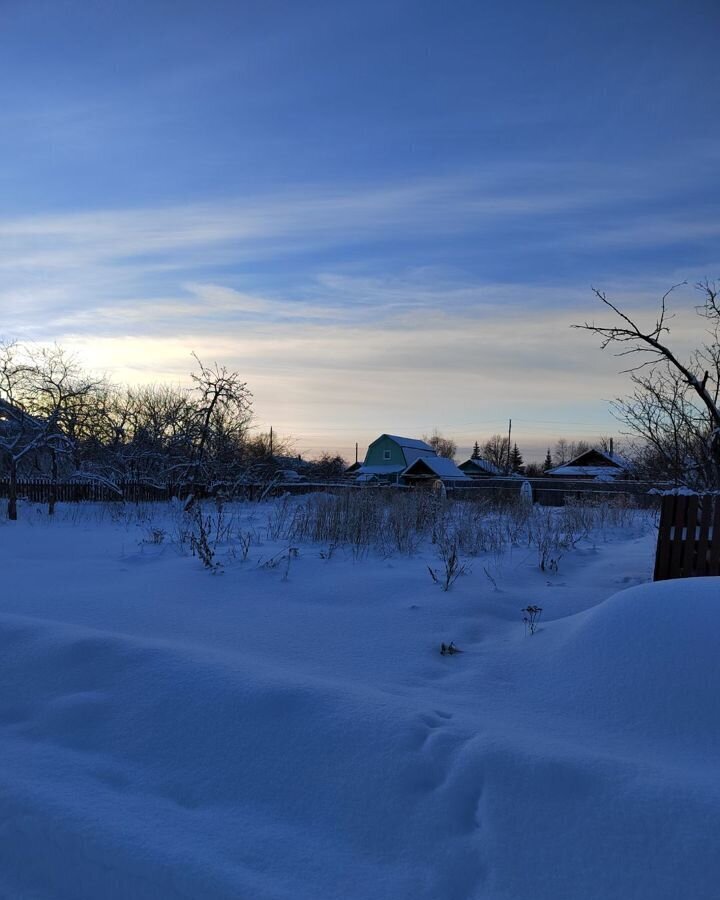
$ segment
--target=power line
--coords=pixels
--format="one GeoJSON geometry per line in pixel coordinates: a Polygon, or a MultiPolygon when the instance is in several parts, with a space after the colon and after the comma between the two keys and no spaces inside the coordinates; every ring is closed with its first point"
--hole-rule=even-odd
{"type": "MultiPolygon", "coordinates": [[[[545,425],[578,426],[593,430],[606,428],[613,424],[619,424],[614,421],[610,422],[587,422],[575,420],[542,420],[513,417],[514,422],[523,425],[545,425]]],[[[432,426],[458,434],[473,433],[472,429],[480,428],[485,426],[500,427],[503,420],[497,419],[460,423],[456,425],[447,424],[432,426]]],[[[309,434],[352,433],[364,432],[377,433],[377,425],[360,425],[349,426],[329,426],[311,430],[303,429],[303,433],[309,434]]],[[[427,431],[429,426],[426,422],[422,425],[402,425],[403,430],[416,432],[427,431]]],[[[254,423],[252,428],[270,428],[270,423],[254,423]]]]}

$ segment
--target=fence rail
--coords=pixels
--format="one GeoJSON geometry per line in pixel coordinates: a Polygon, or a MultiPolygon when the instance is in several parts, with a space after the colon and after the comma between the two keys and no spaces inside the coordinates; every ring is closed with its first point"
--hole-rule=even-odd
{"type": "Polygon", "coordinates": [[[664,496],[662,500],[654,576],[655,581],[694,576],[720,575],[720,495],[676,495],[664,496]]]}

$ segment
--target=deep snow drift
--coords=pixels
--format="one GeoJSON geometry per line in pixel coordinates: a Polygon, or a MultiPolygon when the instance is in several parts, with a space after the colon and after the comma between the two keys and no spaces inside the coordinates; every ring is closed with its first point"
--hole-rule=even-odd
{"type": "MultiPolygon", "coordinates": [[[[19,523],[0,525],[0,731],[3,765],[0,769],[0,897],[40,898],[392,898],[493,900],[715,897],[720,879],[720,695],[715,615],[720,597],[717,578],[638,585],[651,574],[654,533],[642,524],[578,546],[551,576],[539,571],[535,555],[521,552],[470,560],[472,571],[444,594],[427,576],[435,552],[360,560],[307,543],[285,567],[261,567],[281,546],[259,537],[245,560],[226,558],[223,574],[212,575],[170,540],[149,544],[150,524],[97,513],[61,510],[54,523],[28,509],[19,523]],[[530,602],[544,606],[540,631],[528,636],[519,609],[530,602]],[[440,656],[440,642],[454,640],[464,653],[440,656]]],[[[261,530],[265,507],[247,506],[239,512],[261,530]]]]}

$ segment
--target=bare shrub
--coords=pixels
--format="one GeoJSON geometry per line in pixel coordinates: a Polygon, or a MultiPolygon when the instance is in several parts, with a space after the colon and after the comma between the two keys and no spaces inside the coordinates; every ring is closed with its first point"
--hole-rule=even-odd
{"type": "Polygon", "coordinates": [[[204,566],[215,573],[221,567],[215,560],[215,549],[211,542],[213,526],[212,517],[204,516],[201,508],[196,506],[193,513],[193,529],[190,535],[190,544],[193,555],[197,555],[204,566]]]}
{"type": "Polygon", "coordinates": [[[439,554],[442,567],[438,569],[434,569],[428,566],[429,572],[434,582],[440,585],[443,591],[447,592],[457,579],[468,572],[466,565],[462,563],[458,551],[458,542],[454,536],[444,538],[438,542],[439,554]]]}
{"type": "Polygon", "coordinates": [[[526,632],[533,636],[538,627],[540,616],[542,612],[542,608],[536,605],[529,605],[522,610],[523,614],[523,622],[526,628],[526,632]]]}
{"type": "Polygon", "coordinates": [[[585,497],[571,498],[563,508],[546,508],[521,502],[516,498],[499,497],[492,500],[447,500],[427,491],[406,491],[388,488],[306,495],[302,499],[285,497],[275,505],[268,518],[267,533],[269,538],[295,544],[306,541],[334,548],[347,547],[356,559],[373,552],[386,556],[397,554],[413,555],[426,540],[437,546],[441,557],[448,545],[454,546],[458,556],[469,557],[487,553],[498,555],[513,547],[535,547],[541,570],[556,570],[562,555],[584,538],[598,531],[604,534],[609,528],[631,524],[637,513],[626,497],[597,500],[585,497]]]}
{"type": "Polygon", "coordinates": [[[537,551],[539,568],[543,571],[557,571],[560,560],[567,549],[574,545],[575,540],[571,532],[567,528],[567,523],[561,511],[544,508],[535,511],[530,527],[529,535],[531,544],[535,546],[537,551]]]}
{"type": "Polygon", "coordinates": [[[239,548],[241,561],[245,561],[247,559],[251,545],[253,541],[253,531],[243,531],[241,528],[236,535],[237,543],[239,548]]]}

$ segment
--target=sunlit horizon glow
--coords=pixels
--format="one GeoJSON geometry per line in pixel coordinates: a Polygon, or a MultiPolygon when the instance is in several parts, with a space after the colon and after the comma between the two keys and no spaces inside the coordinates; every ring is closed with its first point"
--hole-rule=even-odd
{"type": "Polygon", "coordinates": [[[254,395],[256,426],[292,438],[296,453],[340,452],[350,460],[382,431],[419,437],[437,428],[466,450],[508,427],[527,459],[539,460],[558,438],[592,440],[621,431],[607,404],[628,388],[621,361],[601,352],[595,339],[569,325],[605,316],[590,288],[600,287],[647,321],[670,284],[687,281],[673,296],[673,336],[685,351],[696,343],[701,326],[692,319],[694,281],[720,276],[720,125],[710,113],[720,93],[720,73],[711,67],[720,18],[716,4],[700,2],[602,5],[458,3],[449,11],[439,3],[223,3],[63,4],[32,0],[4,8],[0,78],[5,140],[0,141],[0,339],[61,344],[91,369],[121,383],[188,382],[193,353],[239,371],[254,395]]]}

